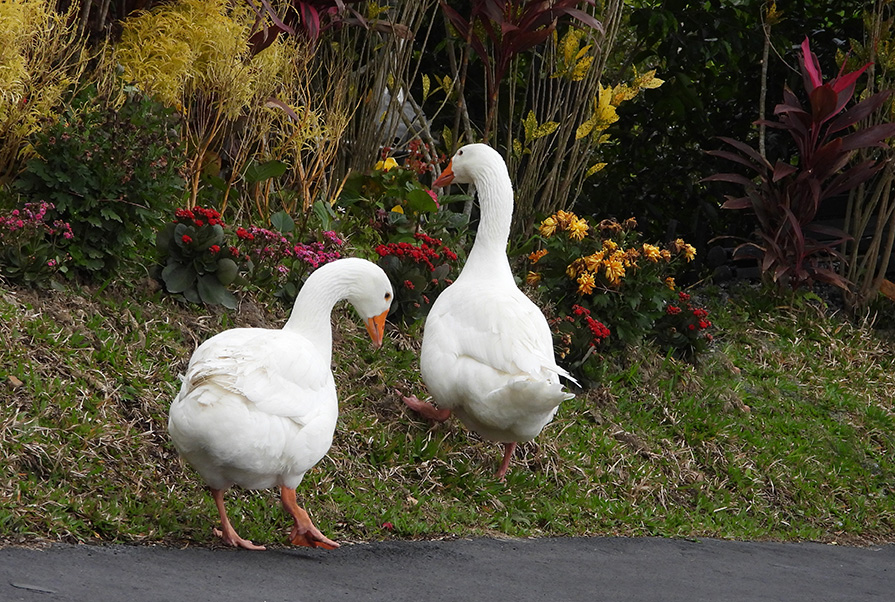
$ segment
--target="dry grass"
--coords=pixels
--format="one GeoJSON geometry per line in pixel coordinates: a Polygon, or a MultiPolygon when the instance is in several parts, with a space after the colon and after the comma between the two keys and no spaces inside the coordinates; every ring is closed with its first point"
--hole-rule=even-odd
{"type": "MultiPolygon", "coordinates": [[[[419,331],[391,331],[384,348],[376,352],[348,309],[337,310],[334,362],[341,403],[340,421],[330,455],[306,477],[298,495],[324,533],[341,540],[496,535],[517,536],[607,534],[799,539],[848,542],[891,541],[895,532],[895,410],[890,392],[895,388],[893,342],[866,328],[856,328],[804,305],[796,308],[764,306],[759,299],[721,301],[711,308],[721,336],[716,348],[698,367],[682,364],[644,348],[605,363],[603,385],[563,405],[556,419],[535,442],[519,446],[505,484],[494,481],[500,447],[474,437],[455,421],[433,426],[407,413],[395,391],[425,393],[418,376],[419,331]]],[[[19,542],[41,539],[212,544],[213,505],[196,475],[177,458],[166,436],[167,409],[193,347],[221,329],[237,326],[278,327],[286,317],[282,308],[245,300],[237,312],[213,312],[180,306],[143,283],[127,288],[39,293],[0,288],[0,495],[0,539],[19,542]]],[[[273,491],[228,493],[228,506],[242,536],[269,543],[281,542],[287,523],[273,491]]]]}

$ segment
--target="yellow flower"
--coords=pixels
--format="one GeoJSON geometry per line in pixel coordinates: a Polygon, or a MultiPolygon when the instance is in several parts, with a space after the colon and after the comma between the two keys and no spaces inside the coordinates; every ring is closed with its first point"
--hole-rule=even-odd
{"type": "Polygon", "coordinates": [[[383,161],[377,162],[374,168],[379,171],[384,171],[386,172],[393,168],[398,167],[397,161],[393,157],[389,157],[383,161]]]}
{"type": "Polygon", "coordinates": [[[530,253],[528,257],[532,264],[536,263],[549,252],[545,249],[540,250],[534,251],[530,253]]]}
{"type": "Polygon", "coordinates": [[[666,249],[661,249],[660,254],[662,259],[667,262],[671,260],[671,256],[670,252],[666,249]]]}
{"type": "Polygon", "coordinates": [[[568,265],[566,270],[566,274],[568,277],[573,279],[581,273],[581,272],[586,270],[584,259],[578,258],[568,265]]]}
{"type": "Polygon", "coordinates": [[[618,244],[612,240],[608,239],[603,240],[603,245],[604,249],[610,252],[614,252],[618,248],[618,244]]]}
{"type": "Polygon", "coordinates": [[[544,219],[541,224],[539,228],[540,234],[546,238],[548,238],[553,235],[557,227],[557,221],[553,215],[544,219]]]}
{"type": "Polygon", "coordinates": [[[578,292],[581,294],[591,294],[596,283],[593,274],[588,271],[584,271],[577,279],[578,285],[578,292]]]}
{"type": "Polygon", "coordinates": [[[391,212],[394,212],[402,214],[404,213],[403,207],[400,205],[395,205],[395,206],[391,208],[391,212]]]}
{"type": "Polygon", "coordinates": [[[675,279],[672,277],[668,277],[665,279],[665,283],[668,288],[672,290],[675,290],[675,279]]]}
{"type": "Polygon", "coordinates": [[[570,223],[568,227],[570,238],[579,241],[583,239],[587,234],[589,228],[587,220],[575,218],[570,223]]]}
{"type": "Polygon", "coordinates": [[[555,213],[558,225],[561,230],[567,228],[573,220],[577,220],[577,216],[573,213],[560,210],[555,213]]]}
{"type": "Polygon", "coordinates": [[[604,252],[602,251],[586,256],[583,259],[586,269],[596,272],[600,266],[604,256],[604,252]]]}
{"type": "Polygon", "coordinates": [[[605,264],[606,268],[605,273],[606,278],[614,286],[619,284],[621,279],[625,276],[625,268],[622,262],[615,258],[610,258],[605,264]]]}
{"type": "Polygon", "coordinates": [[[644,243],[642,248],[644,256],[650,261],[654,263],[657,263],[661,257],[660,249],[657,246],[644,243]]]}
{"type": "Polygon", "coordinates": [[[529,271],[526,277],[526,283],[532,286],[537,285],[540,281],[542,277],[541,274],[535,272],[529,271]]]}
{"type": "Polygon", "coordinates": [[[695,248],[691,245],[685,244],[683,248],[683,251],[687,261],[688,262],[692,261],[696,257],[696,252],[695,248]]]}

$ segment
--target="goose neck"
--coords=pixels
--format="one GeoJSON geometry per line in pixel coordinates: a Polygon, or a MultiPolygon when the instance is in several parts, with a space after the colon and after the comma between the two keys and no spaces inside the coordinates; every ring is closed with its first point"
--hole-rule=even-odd
{"type": "Polygon", "coordinates": [[[284,326],[284,330],[299,333],[312,342],[319,352],[326,357],[331,358],[332,348],[332,331],[331,316],[333,308],[337,302],[344,298],[344,290],[338,281],[330,279],[323,280],[313,279],[313,274],[300,290],[289,318],[284,326]]]}

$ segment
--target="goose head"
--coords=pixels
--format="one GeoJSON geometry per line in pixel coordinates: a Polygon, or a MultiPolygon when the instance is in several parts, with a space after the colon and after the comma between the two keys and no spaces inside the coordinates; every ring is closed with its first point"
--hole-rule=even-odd
{"type": "Polygon", "coordinates": [[[390,309],[393,297],[393,291],[389,278],[379,266],[366,260],[357,258],[346,258],[339,262],[349,262],[351,270],[357,273],[354,285],[350,287],[345,299],[352,304],[365,323],[367,331],[375,347],[380,347],[383,339],[385,322],[390,309]]]}
{"type": "Polygon", "coordinates": [[[495,165],[503,166],[506,172],[504,159],[497,151],[485,144],[477,143],[463,146],[455,154],[443,172],[433,183],[433,187],[443,187],[453,183],[473,183],[489,169],[493,169],[495,165]]]}
{"type": "Polygon", "coordinates": [[[329,313],[336,302],[346,300],[352,305],[363,320],[374,346],[381,346],[384,334],[384,326],[394,294],[390,281],[384,271],[377,265],[367,260],[359,258],[343,258],[321,266],[311,274],[299,294],[289,322],[295,321],[296,328],[311,318],[302,317],[317,312],[329,313]]]}

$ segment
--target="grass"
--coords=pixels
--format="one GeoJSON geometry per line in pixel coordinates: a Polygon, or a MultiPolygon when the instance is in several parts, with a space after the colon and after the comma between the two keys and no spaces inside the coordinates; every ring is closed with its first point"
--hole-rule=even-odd
{"type": "MultiPolygon", "coordinates": [[[[895,540],[895,355],[892,340],[868,327],[856,327],[805,299],[783,307],[749,288],[732,293],[712,291],[700,302],[709,306],[718,336],[713,350],[695,367],[644,347],[602,364],[602,385],[567,402],[537,441],[519,446],[504,484],[492,478],[502,452],[498,445],[476,439],[454,420],[434,427],[404,411],[396,391],[426,393],[418,378],[419,327],[391,331],[382,350],[374,351],[351,311],[337,310],[334,362],[341,404],[340,420],[331,453],[307,475],[297,494],[323,532],[338,541],[473,536],[645,535],[865,543],[895,540]]],[[[179,385],[178,378],[196,344],[222,329],[237,326],[280,326],[287,312],[247,300],[232,313],[184,307],[155,291],[147,282],[101,289],[43,292],[0,288],[0,467],[0,540],[13,543],[40,539],[212,545],[213,503],[194,472],[180,462],[166,435],[167,409],[179,385]]],[[[289,523],[273,491],[231,491],[227,496],[231,517],[242,536],[270,544],[283,543],[289,523]]]]}

